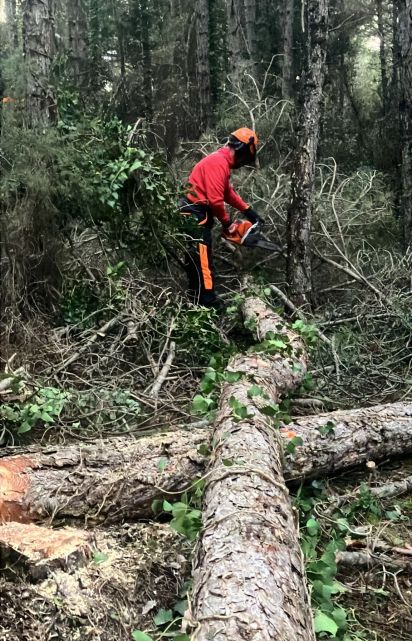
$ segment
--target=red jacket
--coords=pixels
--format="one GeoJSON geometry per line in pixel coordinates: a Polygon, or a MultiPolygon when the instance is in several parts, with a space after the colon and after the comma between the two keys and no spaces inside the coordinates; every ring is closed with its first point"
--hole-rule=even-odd
{"type": "Polygon", "coordinates": [[[189,177],[190,188],[187,197],[192,202],[198,202],[206,204],[210,207],[213,215],[224,225],[230,223],[230,218],[225,208],[224,202],[242,212],[248,209],[249,205],[243,201],[240,197],[234,190],[230,183],[231,168],[233,167],[233,161],[231,151],[228,147],[224,147],[216,151],[205,157],[198,163],[194,167],[189,177]]]}

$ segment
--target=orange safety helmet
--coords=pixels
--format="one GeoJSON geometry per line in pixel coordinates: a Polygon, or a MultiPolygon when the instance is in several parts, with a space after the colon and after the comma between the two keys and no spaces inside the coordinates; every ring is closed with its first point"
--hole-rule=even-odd
{"type": "Polygon", "coordinates": [[[259,142],[257,134],[252,130],[246,127],[238,129],[230,134],[228,142],[228,145],[234,149],[237,162],[235,166],[239,167],[248,164],[255,164],[256,160],[256,155],[259,142]]]}

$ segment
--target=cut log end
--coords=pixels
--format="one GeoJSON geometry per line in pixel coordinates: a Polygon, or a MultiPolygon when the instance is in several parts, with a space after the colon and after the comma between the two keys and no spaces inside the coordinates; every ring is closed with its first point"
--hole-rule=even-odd
{"type": "Polygon", "coordinates": [[[27,572],[35,579],[42,579],[52,571],[59,569],[68,570],[83,565],[89,561],[92,555],[93,547],[93,537],[91,533],[76,529],[68,528],[53,530],[32,524],[26,524],[13,522],[0,525],[0,567],[6,567],[12,563],[27,572]]]}
{"type": "Polygon", "coordinates": [[[31,520],[24,506],[24,499],[30,483],[29,476],[24,472],[37,466],[30,458],[23,456],[19,456],[0,461],[0,523],[11,521],[17,521],[23,523],[27,523],[31,520]]]}

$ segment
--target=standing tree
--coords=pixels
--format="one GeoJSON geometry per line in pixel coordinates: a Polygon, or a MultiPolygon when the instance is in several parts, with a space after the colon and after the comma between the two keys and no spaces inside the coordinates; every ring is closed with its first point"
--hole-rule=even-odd
{"type": "Polygon", "coordinates": [[[241,59],[241,46],[240,42],[241,24],[241,9],[239,0],[226,0],[227,14],[227,44],[229,60],[229,72],[232,72],[239,68],[239,64],[241,59]]]}
{"type": "Polygon", "coordinates": [[[308,68],[305,75],[302,92],[302,109],[300,117],[299,137],[291,180],[291,196],[288,212],[287,228],[288,240],[287,274],[290,296],[297,307],[310,304],[312,286],[311,277],[310,237],[312,212],[312,197],[315,173],[315,166],[319,135],[323,89],[325,75],[326,45],[328,33],[328,0],[309,0],[307,10],[307,26],[308,68]]]}
{"type": "Polygon", "coordinates": [[[196,5],[196,35],[197,57],[197,75],[198,89],[200,108],[200,127],[201,131],[205,130],[210,122],[211,116],[211,93],[210,76],[209,53],[209,0],[197,0],[196,5]]]}
{"type": "Polygon", "coordinates": [[[70,53],[73,73],[73,79],[76,87],[81,88],[85,86],[87,78],[88,52],[87,49],[87,28],[85,8],[83,0],[70,0],[67,5],[68,35],[68,45],[70,53]]]}
{"type": "Polygon", "coordinates": [[[398,16],[397,43],[399,86],[399,106],[401,137],[401,212],[402,237],[405,250],[412,246],[412,0],[398,0],[398,16]]]}
{"type": "Polygon", "coordinates": [[[23,50],[28,69],[27,102],[27,114],[29,126],[40,127],[49,125],[56,115],[56,104],[52,89],[49,83],[50,69],[52,57],[53,19],[53,0],[23,0],[22,4],[23,18],[23,50]]]}
{"type": "Polygon", "coordinates": [[[376,7],[378,23],[378,34],[380,42],[380,61],[381,73],[382,95],[383,112],[386,112],[388,107],[388,84],[387,59],[384,20],[384,13],[383,0],[376,0],[376,7]]]}
{"type": "Polygon", "coordinates": [[[246,37],[248,53],[249,57],[253,60],[255,59],[256,47],[256,30],[257,8],[257,0],[244,0],[245,23],[246,29],[246,37]]]}
{"type": "Polygon", "coordinates": [[[284,0],[283,40],[283,54],[282,77],[282,97],[285,99],[290,99],[293,95],[293,42],[294,10],[294,0],[284,0]]]}

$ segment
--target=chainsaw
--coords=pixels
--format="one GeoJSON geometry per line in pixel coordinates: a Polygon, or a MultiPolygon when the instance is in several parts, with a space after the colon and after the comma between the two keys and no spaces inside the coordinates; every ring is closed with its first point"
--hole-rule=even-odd
{"type": "Polygon", "coordinates": [[[261,230],[261,226],[259,222],[253,223],[246,220],[235,220],[228,228],[223,231],[222,235],[224,239],[234,244],[252,248],[259,248],[277,253],[282,253],[282,248],[278,245],[266,239],[261,230]]]}

